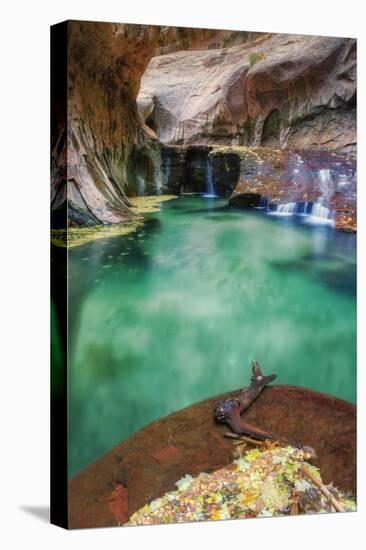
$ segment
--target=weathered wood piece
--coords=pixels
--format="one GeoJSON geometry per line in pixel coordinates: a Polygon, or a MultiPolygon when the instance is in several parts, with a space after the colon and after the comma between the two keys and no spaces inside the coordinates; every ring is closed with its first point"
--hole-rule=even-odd
{"type": "MultiPolygon", "coordinates": [[[[250,423],[244,421],[241,416],[246,409],[254,402],[265,387],[268,384],[276,378],[275,374],[264,376],[257,361],[252,360],[252,374],[250,386],[243,388],[238,397],[222,400],[217,403],[214,412],[214,417],[217,422],[226,423],[232,430],[235,434],[250,436],[260,440],[267,440],[277,441],[283,444],[288,444],[298,448],[303,448],[302,445],[291,439],[285,438],[274,432],[262,429],[250,423]]],[[[313,450],[309,449],[313,453],[315,454],[313,450]]]]}

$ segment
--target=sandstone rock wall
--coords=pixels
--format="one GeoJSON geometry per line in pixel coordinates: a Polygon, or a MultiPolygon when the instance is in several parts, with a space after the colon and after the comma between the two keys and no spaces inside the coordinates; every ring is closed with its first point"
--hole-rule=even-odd
{"type": "Polygon", "coordinates": [[[215,29],[189,28],[183,27],[160,27],[159,44],[155,52],[155,56],[179,51],[188,50],[202,50],[215,49],[229,47],[252,41],[264,35],[265,33],[252,32],[215,29]]]}
{"type": "Polygon", "coordinates": [[[67,74],[68,96],[68,121],[67,136],[61,136],[57,141],[58,147],[52,151],[52,160],[56,163],[61,150],[67,163],[67,177],[64,169],[53,170],[53,200],[58,209],[63,201],[57,197],[65,185],[77,191],[69,196],[69,223],[74,224],[83,224],[96,220],[100,223],[114,223],[131,217],[124,188],[128,178],[128,158],[134,147],[144,139],[139,123],[135,101],[138,93],[141,77],[158,43],[159,27],[70,21],[68,25],[68,61],[67,74]]]}
{"type": "Polygon", "coordinates": [[[355,112],[356,90],[356,43],[355,39],[276,34],[260,36],[250,42],[231,47],[198,51],[183,51],[154,57],[142,79],[137,101],[140,114],[163,144],[193,145],[216,144],[263,145],[274,147],[318,148],[351,153],[355,151],[356,141],[356,121],[355,112]]]}
{"type": "MultiPolygon", "coordinates": [[[[67,50],[67,96],[68,118],[66,131],[64,121],[54,123],[51,148],[52,208],[54,225],[63,225],[67,215],[69,225],[92,225],[98,223],[116,223],[127,219],[132,216],[127,196],[139,194],[159,192],[161,185],[161,149],[155,134],[139,117],[136,104],[141,78],[152,56],[164,52],[180,49],[222,47],[226,44],[242,43],[258,35],[253,33],[139,25],[73,21],[67,21],[68,42],[63,45],[67,50]]],[[[54,112],[61,120],[63,113],[56,101],[53,106],[54,112]]],[[[56,72],[61,68],[55,67],[56,72]]]]}
{"type": "MultiPolygon", "coordinates": [[[[243,144],[277,147],[320,148],[355,153],[356,42],[352,39],[286,35],[274,35],[218,30],[71,21],[67,24],[67,94],[68,120],[66,125],[55,99],[51,160],[53,222],[58,225],[68,216],[68,225],[93,225],[97,223],[116,223],[132,217],[127,196],[162,192],[167,189],[180,191],[188,170],[182,164],[189,154],[186,147],[243,144]]],[[[203,186],[202,167],[196,170],[199,183],[193,185],[192,190],[203,186]]],[[[224,184],[223,194],[229,193],[224,184]]]]}

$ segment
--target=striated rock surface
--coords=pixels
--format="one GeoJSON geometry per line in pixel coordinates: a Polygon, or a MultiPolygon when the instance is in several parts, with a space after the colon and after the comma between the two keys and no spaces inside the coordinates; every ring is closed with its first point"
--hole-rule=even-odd
{"type": "MultiPolygon", "coordinates": [[[[202,472],[211,472],[231,463],[233,455],[233,440],[222,437],[228,429],[224,424],[216,424],[213,419],[213,410],[217,401],[232,396],[232,392],[213,397],[153,422],[112,449],[108,453],[69,481],[69,528],[81,528],[111,526],[127,521],[130,515],[146,503],[175,488],[175,482],[187,473],[194,476],[202,472]]],[[[303,388],[288,386],[273,386],[265,388],[259,399],[254,402],[245,414],[247,421],[312,447],[316,450],[317,456],[312,462],[321,469],[325,484],[332,481],[342,490],[356,493],[356,412],[354,406],[344,401],[303,388]]]]}
{"type": "Polygon", "coordinates": [[[178,51],[187,50],[203,50],[223,48],[241,44],[255,40],[260,37],[266,34],[262,33],[247,31],[243,31],[216,29],[190,28],[186,27],[172,27],[166,26],[160,27],[159,42],[155,55],[162,55],[178,51]]]}
{"type": "Polygon", "coordinates": [[[137,99],[139,111],[146,124],[154,131],[163,144],[228,144],[263,145],[274,147],[318,148],[346,152],[354,152],[356,143],[356,124],[355,109],[356,87],[356,43],[354,39],[277,34],[259,36],[254,41],[227,48],[198,51],[182,51],[153,58],[141,82],[141,88],[137,99]]]}
{"type": "Polygon", "coordinates": [[[134,148],[142,139],[135,101],[138,93],[141,77],[158,43],[159,27],[75,21],[67,21],[68,35],[67,51],[68,57],[67,77],[68,95],[67,101],[68,113],[67,134],[53,135],[52,164],[52,208],[54,212],[62,208],[67,199],[69,223],[73,225],[88,225],[98,223],[115,223],[131,217],[124,188],[131,172],[130,155],[134,148]],[[64,159],[64,165],[59,165],[58,157],[64,159]]]}
{"type": "MultiPolygon", "coordinates": [[[[164,52],[182,49],[220,47],[229,44],[241,43],[258,36],[258,33],[122,24],[75,21],[60,24],[66,26],[67,42],[59,43],[59,48],[64,47],[67,58],[67,102],[68,116],[67,125],[62,119],[66,106],[59,105],[56,98],[53,108],[56,119],[53,129],[51,152],[52,203],[53,227],[64,227],[66,216],[71,226],[117,223],[131,218],[128,196],[156,193],[161,191],[161,150],[155,134],[138,116],[136,100],[140,85],[140,80],[152,56],[164,52]]],[[[54,66],[55,73],[62,70],[62,66],[54,66]]]]}
{"type": "MultiPolygon", "coordinates": [[[[76,226],[116,223],[132,218],[128,197],[147,194],[204,191],[205,167],[204,150],[216,145],[262,145],[273,148],[317,148],[354,154],[356,145],[356,43],[354,39],[289,35],[275,35],[235,31],[70,21],[65,23],[67,35],[67,125],[56,97],[51,152],[52,227],[63,227],[67,216],[69,225],[76,226]]],[[[239,169],[227,158],[227,176],[218,179],[218,193],[228,197],[233,189],[231,182],[239,169]]]]}

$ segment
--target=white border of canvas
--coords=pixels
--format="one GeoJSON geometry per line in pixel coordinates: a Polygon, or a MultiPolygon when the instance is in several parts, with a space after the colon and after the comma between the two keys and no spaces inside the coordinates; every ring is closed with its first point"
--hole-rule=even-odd
{"type": "Polygon", "coordinates": [[[82,19],[229,29],[349,36],[358,37],[359,82],[358,87],[359,97],[365,98],[365,34],[362,4],[359,0],[247,1],[226,0],[222,2],[189,0],[179,2],[156,0],[136,0],[128,4],[117,0],[64,0],[57,2],[11,0],[1,5],[1,102],[0,133],[2,157],[0,175],[2,261],[1,266],[1,314],[2,318],[1,371],[1,431],[0,540],[3,548],[89,548],[231,548],[325,548],[334,549],[360,546],[356,539],[362,540],[365,511],[365,407],[362,394],[365,387],[365,349],[362,336],[365,324],[365,291],[361,282],[365,280],[365,153],[365,105],[358,102],[359,144],[358,194],[359,198],[358,269],[359,273],[358,308],[358,332],[359,476],[358,513],[350,514],[236,521],[126,529],[106,529],[66,532],[48,524],[46,519],[49,496],[49,260],[48,252],[49,191],[49,25],[67,19],[82,19]]]}

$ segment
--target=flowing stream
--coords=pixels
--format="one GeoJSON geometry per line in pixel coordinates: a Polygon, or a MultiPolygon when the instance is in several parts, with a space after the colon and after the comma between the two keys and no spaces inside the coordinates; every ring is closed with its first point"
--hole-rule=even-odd
{"type": "Polygon", "coordinates": [[[338,232],[326,225],[303,224],[297,216],[271,217],[264,210],[242,211],[228,207],[226,199],[217,198],[213,203],[200,196],[184,196],[162,204],[161,211],[149,215],[145,224],[136,233],[100,240],[69,250],[69,472],[72,476],[121,441],[156,418],[213,395],[248,385],[251,359],[257,358],[265,373],[278,373],[277,383],[305,386],[355,402],[356,260],[356,239],[355,235],[338,232]]]}
{"type": "Polygon", "coordinates": [[[206,185],[206,192],[204,195],[205,198],[216,198],[217,196],[215,192],[213,179],[211,163],[210,159],[208,156],[207,162],[207,166],[206,185]]]}

